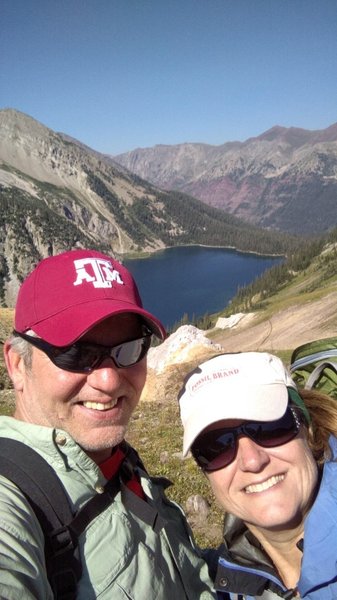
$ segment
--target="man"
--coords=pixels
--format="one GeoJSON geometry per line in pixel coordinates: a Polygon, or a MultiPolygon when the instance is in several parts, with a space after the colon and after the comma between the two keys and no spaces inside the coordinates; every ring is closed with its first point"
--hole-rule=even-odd
{"type": "MultiPolygon", "coordinates": [[[[151,479],[138,463],[125,478],[124,459],[129,450],[123,440],[130,417],[139,400],[146,376],[146,355],[153,335],[163,339],[166,331],[160,321],[144,309],[135,283],[129,272],[117,261],[95,251],[75,250],[42,260],[22,284],[16,305],[14,334],[4,345],[6,365],[15,390],[16,402],[14,417],[0,417],[0,437],[18,440],[35,449],[54,469],[66,490],[74,513],[103,492],[108,479],[117,482],[117,491],[105,509],[88,523],[78,541],[83,573],[77,586],[77,598],[156,600],[205,599],[214,598],[206,566],[193,545],[186,521],[180,510],[165,498],[161,485],[151,479]]],[[[0,476],[0,598],[49,600],[53,595],[46,569],[43,534],[38,520],[27,499],[10,480],[0,476]]]]}

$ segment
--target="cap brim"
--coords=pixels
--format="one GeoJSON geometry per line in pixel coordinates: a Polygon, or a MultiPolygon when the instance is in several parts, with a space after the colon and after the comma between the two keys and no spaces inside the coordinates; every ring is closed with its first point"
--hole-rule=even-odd
{"type": "Polygon", "coordinates": [[[33,325],[34,332],[40,337],[51,344],[58,346],[64,346],[75,342],[90,329],[105,319],[115,315],[129,313],[136,314],[142,317],[151,331],[160,339],[165,339],[166,333],[164,326],[159,320],[146,310],[126,302],[114,302],[108,299],[97,300],[85,303],[75,306],[69,307],[55,315],[47,316],[49,318],[33,325]]]}
{"type": "MultiPolygon", "coordinates": [[[[203,430],[210,425],[219,421],[231,419],[262,421],[272,421],[281,418],[285,412],[288,404],[288,391],[286,385],[282,383],[276,383],[274,384],[249,386],[249,397],[247,400],[247,386],[241,388],[237,385],[233,386],[232,391],[228,386],[226,389],[226,399],[222,396],[220,387],[218,395],[213,389],[213,395],[207,402],[207,407],[203,398],[193,400],[193,410],[191,416],[184,421],[183,457],[187,455],[194,441],[203,430]]],[[[182,404],[182,397],[180,400],[182,404]]]]}

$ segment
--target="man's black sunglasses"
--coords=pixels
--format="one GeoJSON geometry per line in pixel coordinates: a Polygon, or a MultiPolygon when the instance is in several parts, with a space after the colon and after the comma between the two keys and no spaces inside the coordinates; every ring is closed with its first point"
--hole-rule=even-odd
{"type": "Polygon", "coordinates": [[[214,471],[228,466],[235,459],[238,446],[238,438],[241,436],[246,436],[260,446],[266,448],[271,448],[283,445],[295,438],[299,431],[301,423],[294,409],[288,406],[286,412],[280,419],[268,422],[245,422],[237,427],[216,429],[207,432],[198,436],[191,449],[193,455],[198,465],[206,472],[214,471]]]}
{"type": "Polygon", "coordinates": [[[147,353],[151,344],[152,332],[144,327],[142,337],[123,342],[113,347],[87,342],[76,342],[70,345],[61,347],[54,346],[43,340],[14,330],[14,334],[22,338],[45,353],[52,362],[58,367],[67,371],[83,373],[90,373],[101,364],[104,359],[111,358],[116,367],[121,368],[126,368],[134,365],[143,359],[147,353]]]}

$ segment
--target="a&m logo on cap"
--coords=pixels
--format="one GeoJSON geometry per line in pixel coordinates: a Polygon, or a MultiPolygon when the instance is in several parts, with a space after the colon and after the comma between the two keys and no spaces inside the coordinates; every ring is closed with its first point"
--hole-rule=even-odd
{"type": "Polygon", "coordinates": [[[112,264],[109,260],[90,258],[85,258],[83,259],[79,259],[74,261],[77,277],[73,284],[75,286],[81,285],[85,281],[93,284],[94,288],[111,288],[113,281],[124,286],[124,283],[119,272],[113,268],[112,264]]]}

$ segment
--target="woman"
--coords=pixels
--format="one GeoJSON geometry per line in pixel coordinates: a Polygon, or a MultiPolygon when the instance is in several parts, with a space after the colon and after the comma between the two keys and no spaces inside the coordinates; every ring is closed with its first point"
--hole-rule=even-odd
{"type": "Polygon", "coordinates": [[[337,598],[337,467],[336,459],[337,451],[337,406],[335,401],[317,392],[298,391],[280,359],[267,353],[247,352],[220,355],[202,364],[188,375],[179,397],[184,432],[183,453],[185,457],[190,451],[209,480],[216,498],[225,511],[224,544],[220,546],[215,583],[219,599],[227,597],[225,592],[230,592],[230,598],[262,598],[266,600],[281,598],[302,598],[308,600],[328,600],[337,598]]]}

